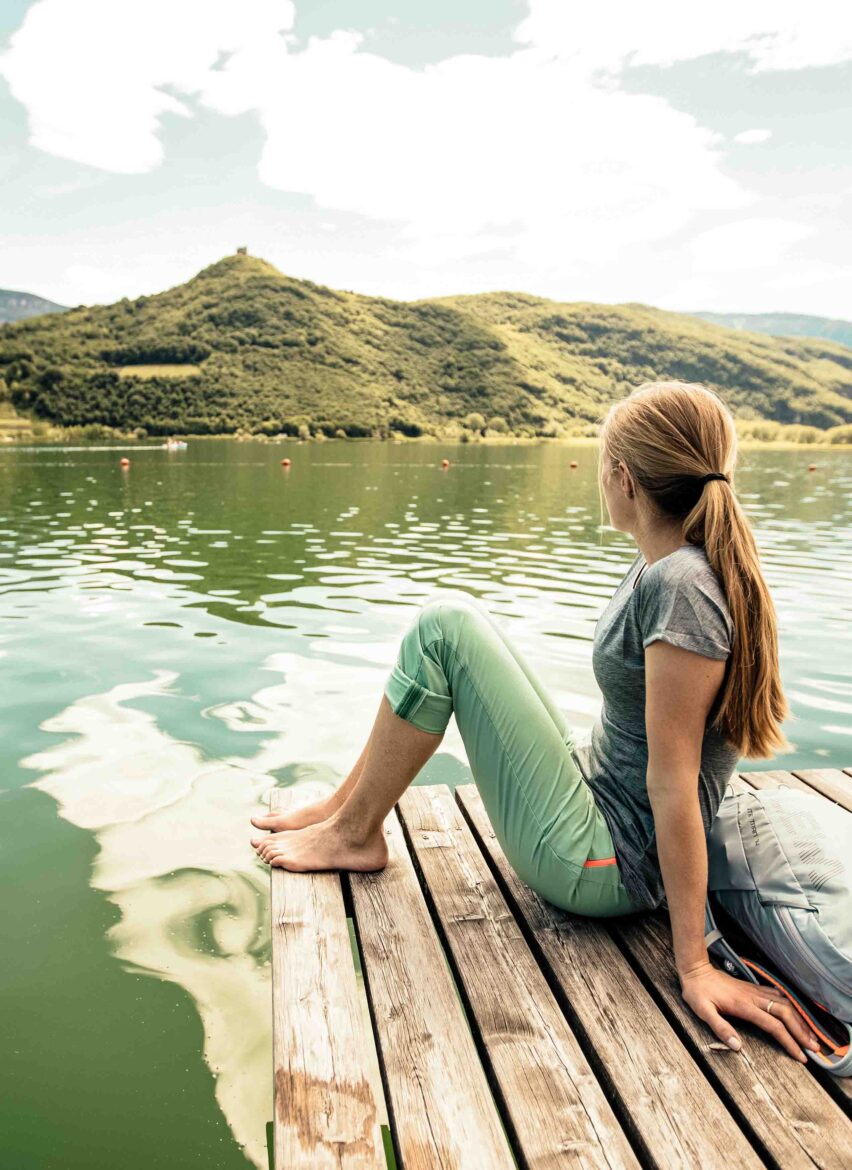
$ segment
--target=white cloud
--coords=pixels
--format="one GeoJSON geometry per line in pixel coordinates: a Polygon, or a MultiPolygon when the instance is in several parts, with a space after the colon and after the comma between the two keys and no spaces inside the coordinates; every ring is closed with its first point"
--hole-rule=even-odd
{"type": "Polygon", "coordinates": [[[804,223],[776,218],[752,218],[724,224],[703,232],[691,241],[690,247],[695,271],[711,273],[753,271],[777,264],[791,245],[814,234],[816,229],[804,223]]]}
{"type": "MultiPolygon", "coordinates": [[[[576,284],[585,295],[650,296],[665,264],[679,272],[690,257],[679,241],[705,213],[736,218],[694,240],[692,276],[769,263],[810,229],[778,218],[757,226],[757,196],[742,188],[724,166],[726,141],[659,97],[626,92],[618,78],[626,64],[668,64],[718,51],[744,52],[752,70],[800,67],[852,57],[852,9],[824,18],[820,1],[802,12],[790,3],[756,3],[688,13],[669,0],[589,7],[556,0],[530,0],[530,14],[516,30],[518,49],[505,58],[464,54],[415,70],[366,50],[364,33],[342,29],[297,47],[291,0],[155,0],[134,9],[110,0],[38,0],[0,61],[13,93],[28,109],[32,143],[41,149],[113,173],[148,172],[161,164],[164,114],[192,117],[195,106],[229,116],[254,113],[264,135],[258,178],[272,189],[308,195],[322,211],[363,216],[395,233],[378,258],[356,257],[359,274],[351,278],[344,254],[329,251],[321,278],[353,288],[373,280],[375,291],[411,296],[397,283],[413,272],[436,289],[487,269],[491,287],[528,287],[554,293],[576,284]]],[[[304,255],[316,257],[332,233],[322,215],[304,255]]],[[[747,129],[733,139],[740,144],[764,141],[770,131],[747,129]]],[[[84,271],[79,276],[105,299],[106,285],[84,271]]]]}
{"type": "Polygon", "coordinates": [[[531,44],[556,56],[572,58],[586,68],[618,72],[626,65],[667,65],[717,52],[744,52],[752,71],[782,70],[834,64],[852,58],[852,9],[833,0],[813,0],[805,6],[798,0],[749,0],[745,3],[722,0],[721,4],[684,7],[680,0],[647,0],[642,4],[622,2],[590,4],[568,3],[563,0],[529,0],[529,15],[518,27],[514,36],[520,43],[531,44]]]}
{"type": "Polygon", "coordinates": [[[746,145],[762,143],[769,140],[772,136],[772,131],[767,129],[759,129],[755,128],[741,132],[735,135],[733,141],[738,144],[746,145]]]}
{"type": "Polygon", "coordinates": [[[76,304],[111,303],[121,298],[125,275],[122,271],[107,272],[94,266],[79,264],[73,264],[65,268],[59,279],[61,284],[70,290],[76,290],[77,294],[76,304]]]}
{"type": "Polygon", "coordinates": [[[40,0],[27,10],[22,26],[10,39],[10,48],[0,56],[0,74],[4,75],[14,96],[28,108],[31,144],[49,153],[117,173],[136,173],[151,170],[163,161],[163,150],[158,134],[163,113],[192,117],[191,108],[162,88],[168,85],[188,95],[203,87],[222,51],[233,51],[252,44],[272,43],[279,30],[292,28],[295,10],[291,0],[242,0],[238,5],[225,0],[150,0],[135,8],[109,0],[40,0]]]}
{"type": "Polygon", "coordinates": [[[397,257],[431,266],[508,249],[526,265],[611,264],[633,241],[661,239],[686,224],[697,210],[742,208],[750,199],[719,167],[719,138],[659,98],[594,86],[573,64],[529,48],[500,59],[464,54],[417,71],[363,50],[361,33],[340,30],[297,51],[277,32],[292,25],[292,4],[245,0],[238,6],[194,0],[157,0],[133,10],[104,0],[42,0],[31,9],[0,65],[16,97],[27,105],[35,146],[113,172],[147,171],[162,161],[157,122],[164,112],[189,113],[183,94],[225,115],[256,111],[266,136],[259,167],[259,178],[273,188],[310,195],[324,209],[350,212],[399,225],[397,257]],[[219,69],[212,68],[224,49],[230,54],[219,69]]]}

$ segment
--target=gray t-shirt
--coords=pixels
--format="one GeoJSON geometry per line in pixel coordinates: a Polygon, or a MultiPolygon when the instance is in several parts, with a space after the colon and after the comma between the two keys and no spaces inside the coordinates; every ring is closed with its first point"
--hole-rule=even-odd
{"type": "MultiPolygon", "coordinates": [[[[593,647],[593,670],[603,696],[602,713],[592,730],[590,742],[574,748],[575,759],[609,825],[624,886],[637,909],[656,908],[666,900],[657,854],[654,821],[647,789],[648,746],[646,733],[644,647],[660,639],[715,659],[729,658],[735,631],[720,580],[708,561],[703,546],[685,545],[648,566],[639,552],[597,622],[593,647]]],[[[706,834],[709,830],[739,758],[739,752],[709,726],[716,709],[715,702],[708,718],[702,747],[697,791],[706,834]]]]}

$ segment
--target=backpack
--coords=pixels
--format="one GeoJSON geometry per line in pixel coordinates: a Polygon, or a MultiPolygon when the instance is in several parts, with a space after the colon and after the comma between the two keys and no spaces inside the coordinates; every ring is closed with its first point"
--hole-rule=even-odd
{"type": "Polygon", "coordinates": [[[708,839],[708,890],[705,944],[729,972],[755,983],[771,983],[785,993],[820,1038],[821,1052],[806,1055],[835,1076],[852,1076],[852,818],[851,812],[815,794],[785,786],[755,790],[736,777],[724,795],[708,839]],[[778,975],[739,955],[728,944],[714,922],[711,900],[725,911],[795,988],[794,992],[778,975]],[[802,991],[812,1003],[803,1002],[802,991]]]}

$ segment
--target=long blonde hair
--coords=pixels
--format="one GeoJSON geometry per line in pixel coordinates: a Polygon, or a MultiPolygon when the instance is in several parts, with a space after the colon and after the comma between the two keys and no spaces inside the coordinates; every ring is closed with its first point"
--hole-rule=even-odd
{"type": "Polygon", "coordinates": [[[791,714],[780,682],[776,610],[762,573],[752,528],[735,495],[733,479],[737,456],[737,433],[731,412],[716,393],[698,383],[662,381],[645,383],[611,406],[600,429],[601,457],[625,464],[661,519],[681,521],[684,543],[702,546],[724,590],[736,634],[711,723],[744,757],[761,758],[792,748],[779,726],[791,714]],[[730,480],[713,479],[702,486],[698,478],[711,472],[725,472],[730,480]]]}

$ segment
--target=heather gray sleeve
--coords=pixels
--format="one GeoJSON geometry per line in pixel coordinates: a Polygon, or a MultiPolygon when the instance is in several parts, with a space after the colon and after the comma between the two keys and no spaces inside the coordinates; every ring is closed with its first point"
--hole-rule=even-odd
{"type": "MultiPolygon", "coordinates": [[[[644,648],[659,639],[714,659],[725,659],[730,655],[733,638],[733,623],[721,588],[713,572],[661,571],[655,574],[651,565],[639,583],[638,619],[644,648]]],[[[666,569],[661,561],[661,570],[666,569]]]]}

